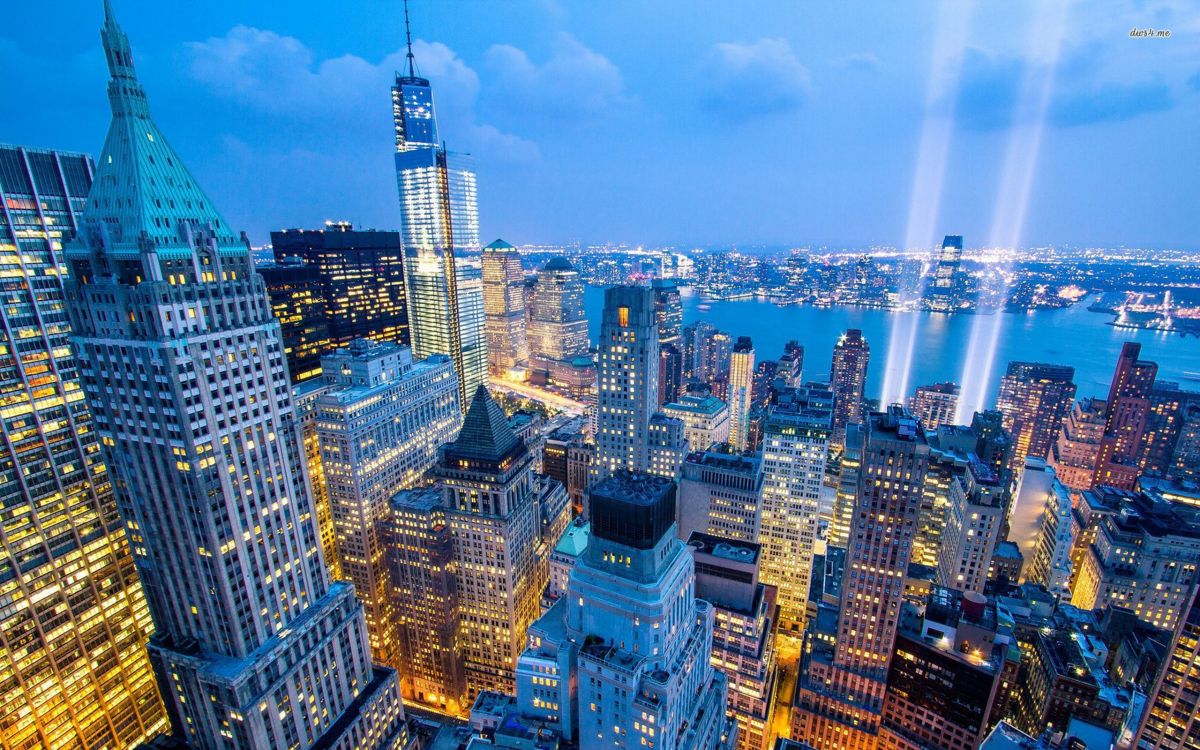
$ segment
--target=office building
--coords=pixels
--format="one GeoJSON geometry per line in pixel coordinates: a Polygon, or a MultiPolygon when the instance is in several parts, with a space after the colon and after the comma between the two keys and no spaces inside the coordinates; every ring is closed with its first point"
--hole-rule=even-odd
{"type": "Polygon", "coordinates": [[[1142,440],[1139,463],[1145,475],[1190,481],[1189,473],[1186,468],[1190,460],[1183,457],[1190,451],[1193,456],[1190,461],[1193,473],[1200,468],[1200,462],[1195,457],[1195,444],[1200,426],[1200,392],[1182,390],[1177,383],[1156,380],[1156,384],[1150,393],[1146,428],[1142,440]]]}
{"type": "Polygon", "coordinates": [[[836,629],[831,649],[813,650],[803,655],[792,720],[792,737],[821,748],[871,748],[877,745],[884,703],[886,679],[899,623],[905,576],[921,503],[922,488],[929,461],[929,447],[916,421],[896,404],[884,413],[872,413],[865,424],[858,503],[852,519],[851,536],[853,543],[847,550],[836,629]]]}
{"type": "Polygon", "coordinates": [[[703,750],[732,747],[737,726],[726,718],[727,680],[710,662],[713,645],[714,605],[695,597],[695,564],[687,546],[675,536],[675,482],[642,473],[619,470],[591,488],[591,533],[585,552],[575,565],[567,592],[530,628],[528,641],[517,668],[517,709],[522,719],[539,721],[547,734],[578,742],[580,750],[655,747],[703,750]]]}
{"type": "Polygon", "coordinates": [[[755,361],[755,352],[750,337],[739,337],[731,353],[730,361],[729,380],[730,442],[736,450],[746,450],[748,446],[749,420],[755,361]]]}
{"type": "Polygon", "coordinates": [[[365,339],[409,345],[408,304],[403,267],[403,251],[399,232],[356,229],[348,222],[328,222],[323,229],[290,229],[271,232],[274,263],[261,268],[275,314],[280,319],[293,382],[319,376],[321,355],[356,340],[365,339]],[[324,332],[319,320],[324,317],[324,332]]]}
{"type": "Polygon", "coordinates": [[[1010,362],[1000,383],[996,409],[1003,415],[1003,427],[1011,436],[1014,445],[1010,466],[1014,471],[1023,465],[1027,456],[1045,459],[1062,430],[1062,424],[1071,410],[1076,391],[1074,381],[1074,368],[1060,365],[1025,362],[1010,362]]]}
{"type": "Polygon", "coordinates": [[[319,536],[326,565],[331,577],[335,579],[341,579],[340,558],[336,548],[337,532],[333,521],[320,447],[320,440],[317,428],[317,405],[320,397],[331,387],[320,378],[311,378],[293,386],[292,392],[312,493],[319,536]]]}
{"type": "Polygon", "coordinates": [[[959,235],[946,235],[938,253],[933,277],[926,292],[927,305],[930,310],[938,312],[952,312],[963,306],[963,281],[961,269],[961,260],[963,248],[963,238],[959,235]]]}
{"type": "Polygon", "coordinates": [[[844,445],[845,426],[850,423],[862,421],[863,399],[870,352],[869,346],[860,329],[848,329],[840,338],[834,349],[830,377],[830,387],[834,395],[833,436],[832,443],[838,447],[844,445]]]}
{"type": "Polygon", "coordinates": [[[819,503],[831,435],[834,395],[822,386],[809,385],[783,393],[765,421],[762,454],[763,477],[759,542],[762,548],[761,575],[763,582],[778,588],[779,628],[797,634],[802,633],[820,508],[819,503]]]}
{"type": "Polygon", "coordinates": [[[827,545],[844,548],[848,546],[853,514],[857,500],[859,473],[862,458],[863,436],[862,424],[852,423],[847,425],[845,435],[845,444],[837,460],[838,476],[834,504],[827,534],[827,545]]]}
{"type": "Polygon", "coordinates": [[[679,485],[678,524],[681,538],[689,538],[693,532],[709,534],[737,542],[755,542],[759,539],[761,518],[760,507],[763,480],[762,461],[758,456],[740,455],[731,451],[727,445],[714,445],[709,450],[692,452],[684,461],[679,485]]]}
{"type": "Polygon", "coordinates": [[[918,386],[908,402],[908,408],[913,417],[917,419],[926,430],[932,431],[944,424],[953,424],[960,391],[959,386],[951,381],[930,385],[918,386]]]}
{"type": "Polygon", "coordinates": [[[694,558],[696,596],[714,606],[714,620],[711,665],[725,674],[729,684],[728,707],[738,725],[737,750],[765,750],[772,731],[777,675],[773,622],[775,589],[758,582],[759,547],[756,543],[731,540],[723,536],[695,532],[688,535],[687,542],[694,558]]]}
{"type": "Polygon", "coordinates": [[[487,381],[488,362],[481,271],[463,256],[479,249],[479,236],[476,177],[470,156],[447,150],[439,138],[432,90],[428,80],[417,76],[410,47],[407,70],[397,74],[392,92],[395,133],[395,163],[400,202],[404,267],[411,341],[414,357],[423,359],[437,353],[451,357],[459,380],[460,401],[465,409],[477,388],[487,381]]]}
{"type": "Polygon", "coordinates": [[[659,384],[659,406],[674,401],[680,397],[684,381],[684,351],[682,334],[683,318],[681,297],[676,281],[668,278],[653,279],[651,283],[654,296],[656,318],[658,322],[660,351],[659,384]]]}
{"type": "Polygon", "coordinates": [[[554,602],[566,595],[569,587],[570,574],[586,549],[590,535],[590,525],[585,519],[577,517],[567,525],[549,555],[549,580],[542,599],[542,615],[546,612],[554,602]]]}
{"type": "Polygon", "coordinates": [[[964,592],[982,593],[987,582],[993,556],[1006,509],[1006,491],[990,468],[976,459],[969,462],[965,471],[956,477],[952,485],[947,510],[945,528],[941,534],[938,549],[938,581],[942,586],[964,592]]]}
{"type": "Polygon", "coordinates": [[[1092,489],[1095,481],[1097,464],[1104,432],[1106,401],[1092,398],[1085,398],[1075,404],[1063,425],[1063,429],[1052,447],[1049,461],[1054,468],[1058,478],[1069,490],[1081,492],[1092,489]]]}
{"type": "Polygon", "coordinates": [[[648,425],[648,436],[647,459],[648,472],[654,475],[677,479],[685,457],[689,452],[684,430],[685,426],[681,420],[667,416],[660,412],[652,415],[648,425]]]}
{"type": "Polygon", "coordinates": [[[649,420],[657,409],[658,359],[657,323],[652,293],[648,287],[618,286],[606,289],[598,358],[598,371],[596,458],[592,475],[601,479],[619,468],[649,471],[649,420]]]}
{"type": "Polygon", "coordinates": [[[584,285],[579,273],[565,257],[551,258],[537,273],[537,282],[532,301],[532,312],[528,333],[531,356],[543,363],[548,360],[566,360],[587,354],[589,347],[588,323],[584,306],[584,285]]]}
{"type": "Polygon", "coordinates": [[[1143,440],[1148,426],[1151,406],[1150,396],[1155,384],[1158,366],[1154,363],[1140,359],[1140,343],[1126,342],[1122,348],[1106,400],[1105,426],[1097,462],[1094,484],[1129,489],[1133,488],[1141,471],[1140,460],[1142,456],[1143,440]]]}
{"type": "MultiPolygon", "coordinates": [[[[531,453],[510,428],[506,416],[484,387],[477,388],[457,440],[442,447],[440,458],[429,474],[442,485],[458,574],[458,595],[462,608],[457,646],[464,663],[468,700],[484,689],[512,693],[515,661],[524,645],[526,629],[540,614],[540,597],[548,579],[547,547],[542,544],[543,530],[542,505],[531,453]]],[[[561,531],[566,521],[565,515],[546,524],[561,531]]],[[[562,500],[559,513],[566,513],[565,490],[554,481],[562,500]]]]}
{"type": "Polygon", "coordinates": [[[288,258],[284,263],[259,264],[258,270],[265,282],[273,313],[280,324],[285,355],[292,382],[297,383],[320,377],[320,357],[337,346],[331,340],[329,312],[318,266],[308,265],[297,259],[288,258]]]}
{"type": "Polygon", "coordinates": [[[0,422],[5,470],[0,481],[0,501],[4,508],[4,548],[0,555],[0,579],[6,604],[0,612],[0,650],[5,665],[0,691],[6,717],[0,730],[3,744],[15,747],[134,747],[167,729],[167,717],[145,648],[153,627],[130,547],[142,542],[136,524],[123,524],[114,499],[113,478],[101,458],[99,437],[86,401],[81,396],[80,362],[71,351],[60,268],[63,247],[81,227],[94,168],[87,155],[0,145],[0,257],[6,269],[5,305],[0,310],[0,343],[6,355],[0,379],[5,394],[6,416],[0,422]]]}
{"type": "MultiPolygon", "coordinates": [[[[1024,476],[1021,491],[1018,495],[1017,505],[1028,502],[1024,496],[1027,491],[1032,491],[1034,508],[1039,505],[1044,508],[1037,531],[1036,546],[1027,551],[1022,547],[1022,566],[1018,582],[1028,581],[1043,587],[1052,594],[1069,601],[1073,571],[1072,552],[1075,546],[1077,530],[1073,519],[1071,498],[1068,489],[1054,477],[1050,477],[1049,488],[1042,489],[1043,484],[1039,483],[1026,489],[1024,476]],[[1037,497],[1040,493],[1044,495],[1044,500],[1037,497]]],[[[1027,464],[1026,473],[1031,477],[1034,473],[1027,464]]]]}
{"type": "Polygon", "coordinates": [[[316,426],[323,476],[336,536],[337,568],[343,578],[353,583],[366,617],[374,660],[400,669],[396,638],[392,631],[385,550],[381,538],[381,524],[389,513],[389,501],[398,490],[416,486],[436,460],[440,445],[455,438],[462,423],[457,380],[450,358],[438,354],[414,363],[410,349],[396,344],[359,340],[322,358],[323,380],[328,387],[316,401],[316,426]]]}
{"type": "Polygon", "coordinates": [[[684,423],[684,434],[691,451],[705,451],[715,444],[729,442],[730,424],[729,409],[723,401],[711,395],[689,394],[682,395],[676,402],[665,404],[661,409],[665,415],[679,419],[684,423]]]}
{"type": "Polygon", "coordinates": [[[483,297],[489,366],[491,374],[498,377],[518,377],[528,364],[529,350],[526,325],[525,278],[519,253],[515,247],[499,239],[483,248],[481,262],[483,297]]]}
{"type": "Polygon", "coordinates": [[[1200,750],[1200,728],[1197,721],[1200,715],[1200,608],[1194,587],[1186,614],[1179,622],[1174,631],[1167,660],[1148,699],[1145,717],[1133,746],[1139,750],[1200,750]]]}
{"type": "Polygon", "coordinates": [[[683,391],[684,387],[683,368],[683,355],[677,343],[672,344],[660,344],[659,365],[658,402],[660,406],[678,399],[683,391]]]}
{"type": "Polygon", "coordinates": [[[138,535],[132,545],[156,629],[149,650],[179,738],[195,748],[321,747],[392,748],[402,744],[407,732],[395,671],[371,665],[366,623],[351,584],[330,581],[322,555],[278,325],[244,239],[237,237],[217,212],[151,118],[145,93],[135,74],[130,45],[107,4],[102,39],[112,79],[108,88],[113,117],[77,240],[66,247],[67,301],[86,395],[95,416],[95,429],[109,460],[118,506],[138,535]]]}

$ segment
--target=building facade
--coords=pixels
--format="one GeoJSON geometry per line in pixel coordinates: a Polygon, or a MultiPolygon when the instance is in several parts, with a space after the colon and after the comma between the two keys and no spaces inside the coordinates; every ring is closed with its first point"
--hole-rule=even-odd
{"type": "Polygon", "coordinates": [[[1071,409],[1075,395],[1074,368],[1060,365],[1025,362],[1010,362],[1000,383],[996,409],[1003,415],[1003,427],[1011,435],[1014,445],[1011,467],[1015,470],[1023,465],[1025,457],[1045,458],[1061,433],[1063,423],[1071,409]]]}
{"type": "Polygon", "coordinates": [[[869,346],[860,329],[848,329],[841,337],[834,348],[830,376],[830,387],[834,395],[833,434],[833,444],[839,447],[844,444],[845,427],[849,422],[862,422],[863,399],[870,352],[869,346]]]}
{"type": "Polygon", "coordinates": [[[544,367],[547,360],[566,360],[587,354],[589,347],[588,323],[584,306],[584,285],[579,273],[566,258],[560,256],[550,260],[537,273],[537,283],[532,300],[532,313],[528,330],[530,354],[544,367]]]}
{"type": "MultiPolygon", "coordinates": [[[[289,372],[293,382],[297,383],[320,377],[320,357],[337,346],[331,340],[330,325],[331,321],[326,300],[326,293],[316,266],[311,266],[297,260],[290,259],[284,263],[259,264],[258,270],[266,285],[274,316],[279,320],[289,372]]],[[[403,330],[407,330],[406,319],[403,330]]]]}
{"type": "Polygon", "coordinates": [[[683,464],[679,487],[678,527],[681,538],[689,538],[693,532],[713,535],[735,542],[756,543],[760,536],[761,514],[760,506],[763,483],[762,459],[756,456],[740,455],[729,450],[729,446],[714,445],[711,450],[690,453],[683,464]]]}
{"type": "Polygon", "coordinates": [[[908,402],[909,411],[922,425],[927,430],[936,430],[941,424],[954,424],[960,389],[956,383],[944,382],[931,385],[918,386],[908,402]]]}
{"type": "Polygon", "coordinates": [[[1063,429],[1052,447],[1049,461],[1054,468],[1060,481],[1071,490],[1080,492],[1092,489],[1095,481],[1107,410],[1105,401],[1092,398],[1085,398],[1075,404],[1063,425],[1063,429]]]}
{"type": "Polygon", "coordinates": [[[682,420],[685,426],[684,431],[691,451],[705,451],[715,444],[728,442],[730,434],[730,422],[729,409],[723,401],[711,395],[685,394],[673,403],[665,404],[662,408],[663,414],[682,420]]]}
{"type": "Polygon", "coordinates": [[[1197,750],[1200,746],[1200,727],[1196,724],[1200,715],[1200,610],[1194,590],[1186,614],[1180,621],[1174,632],[1167,661],[1150,696],[1145,716],[1134,745],[1139,750],[1197,750]]]}
{"type": "Polygon", "coordinates": [[[515,377],[528,364],[529,352],[526,323],[525,278],[518,249],[502,240],[497,240],[483,248],[481,262],[485,324],[490,372],[493,376],[503,377],[511,374],[515,377]]]}
{"type": "Polygon", "coordinates": [[[749,420],[755,362],[755,353],[751,339],[747,337],[739,337],[731,352],[729,378],[730,432],[729,442],[738,450],[746,450],[749,436],[749,420]]]}
{"type": "Polygon", "coordinates": [[[1151,394],[1154,388],[1158,364],[1140,359],[1140,343],[1126,342],[1122,348],[1106,400],[1105,425],[1097,462],[1094,483],[1132,490],[1142,469],[1143,441],[1148,428],[1151,409],[1151,394]]]}
{"type": "Polygon", "coordinates": [[[658,330],[652,292],[646,287],[618,286],[606,289],[598,359],[598,369],[596,458],[593,468],[593,477],[602,478],[619,469],[649,471],[649,424],[657,406],[658,374],[658,330]]]}

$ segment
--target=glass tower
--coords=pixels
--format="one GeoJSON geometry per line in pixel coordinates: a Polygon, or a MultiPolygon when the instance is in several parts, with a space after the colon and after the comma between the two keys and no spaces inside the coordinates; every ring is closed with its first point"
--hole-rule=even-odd
{"type": "Polygon", "coordinates": [[[460,401],[465,407],[477,387],[486,383],[488,364],[481,277],[478,266],[470,267],[463,263],[463,255],[480,249],[475,171],[470,156],[451,152],[438,143],[435,111],[430,81],[415,75],[410,49],[407,75],[397,75],[392,91],[396,149],[395,160],[402,218],[402,236],[411,340],[414,356],[420,360],[433,354],[446,354],[453,359],[460,383],[460,401]]]}
{"type": "Polygon", "coordinates": [[[325,568],[278,323],[273,317],[262,278],[254,270],[246,241],[232,233],[151,118],[145,93],[136,76],[129,43],[106,2],[106,20],[101,35],[111,75],[108,91],[113,116],[76,240],[67,246],[67,301],[86,395],[94,413],[99,441],[106,446],[118,507],[129,531],[156,630],[149,650],[176,721],[175,734],[194,748],[396,748],[407,736],[396,673],[372,665],[363,612],[350,583],[331,582],[325,568]]]}
{"type": "Polygon", "coordinates": [[[7,747],[134,747],[168,727],[145,648],[152,626],[143,590],[138,582],[128,537],[117,512],[111,478],[100,456],[100,445],[81,388],[77,363],[68,344],[69,330],[63,299],[63,243],[74,234],[92,179],[92,164],[85,155],[0,146],[0,261],[4,278],[0,316],[0,380],[5,408],[0,423],[0,504],[3,508],[0,563],[0,698],[6,715],[0,722],[0,743],[7,747]]]}

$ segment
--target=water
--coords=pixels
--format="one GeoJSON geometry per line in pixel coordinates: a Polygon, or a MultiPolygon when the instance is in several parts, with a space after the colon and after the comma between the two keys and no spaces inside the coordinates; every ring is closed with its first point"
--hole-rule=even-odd
{"type": "MultiPolygon", "coordinates": [[[[913,312],[896,313],[874,309],[842,307],[779,306],[760,300],[702,302],[698,295],[684,293],[683,302],[685,325],[702,319],[734,336],[751,335],[758,359],[779,357],[787,340],[796,339],[805,347],[805,378],[827,379],[833,348],[840,334],[847,328],[861,328],[872,350],[866,389],[868,397],[880,398],[892,319],[897,315],[917,316],[919,326],[909,390],[918,385],[960,380],[974,316],[913,312]]],[[[1177,381],[1187,390],[1200,390],[1200,382],[1186,379],[1185,372],[1200,378],[1200,339],[1146,330],[1125,330],[1106,325],[1112,316],[1086,311],[1086,303],[1064,309],[1002,315],[1000,340],[987,390],[989,406],[993,405],[1000,378],[1010,360],[1046,362],[1074,366],[1079,397],[1106,397],[1120,348],[1126,340],[1142,344],[1142,356],[1159,364],[1159,380],[1177,381]]],[[[598,339],[603,301],[603,288],[587,287],[585,298],[593,343],[598,339]]]]}

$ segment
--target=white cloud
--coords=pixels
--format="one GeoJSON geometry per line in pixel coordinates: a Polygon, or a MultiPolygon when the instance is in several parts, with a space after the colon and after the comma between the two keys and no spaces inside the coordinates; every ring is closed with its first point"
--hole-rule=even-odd
{"type": "Polygon", "coordinates": [[[751,43],[724,42],[713,45],[702,67],[705,92],[700,104],[708,111],[734,120],[794,111],[802,106],[811,94],[812,85],[810,73],[793,52],[789,42],[782,38],[764,38],[751,43]]]}

